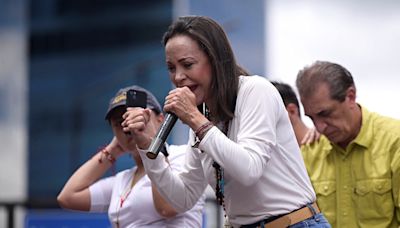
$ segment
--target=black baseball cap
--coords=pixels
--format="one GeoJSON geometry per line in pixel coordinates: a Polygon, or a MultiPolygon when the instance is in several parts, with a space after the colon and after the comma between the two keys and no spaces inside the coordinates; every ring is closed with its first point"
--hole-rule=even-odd
{"type": "Polygon", "coordinates": [[[105,117],[106,120],[109,120],[111,112],[118,107],[122,106],[126,107],[126,102],[127,98],[126,93],[127,95],[127,91],[131,90],[131,89],[144,92],[147,94],[147,107],[145,108],[149,108],[159,113],[162,113],[161,105],[159,103],[156,98],[152,93],[145,89],[139,86],[135,85],[127,87],[121,89],[116,93],[114,97],[112,97],[109,103],[108,109],[107,109],[105,117]]]}

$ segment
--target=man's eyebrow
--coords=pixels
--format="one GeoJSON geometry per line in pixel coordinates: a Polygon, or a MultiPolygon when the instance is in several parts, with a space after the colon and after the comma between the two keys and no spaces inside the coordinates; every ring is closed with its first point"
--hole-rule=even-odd
{"type": "Polygon", "coordinates": [[[315,114],[319,116],[324,116],[330,113],[330,110],[326,109],[324,109],[322,110],[317,113],[315,114]]]}

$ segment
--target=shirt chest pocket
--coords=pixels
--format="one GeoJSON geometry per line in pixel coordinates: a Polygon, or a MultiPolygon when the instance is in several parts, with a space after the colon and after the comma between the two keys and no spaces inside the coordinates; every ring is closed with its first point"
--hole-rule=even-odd
{"type": "Polygon", "coordinates": [[[357,181],[355,185],[354,192],[354,200],[356,209],[357,217],[362,220],[363,219],[377,219],[375,220],[383,219],[387,219],[393,217],[394,204],[391,192],[392,187],[390,179],[370,179],[366,180],[357,181]]]}
{"type": "Polygon", "coordinates": [[[314,182],[314,187],[317,197],[317,203],[321,211],[326,217],[331,224],[335,224],[336,220],[335,214],[336,208],[336,182],[334,181],[322,181],[318,182],[314,182]]]}

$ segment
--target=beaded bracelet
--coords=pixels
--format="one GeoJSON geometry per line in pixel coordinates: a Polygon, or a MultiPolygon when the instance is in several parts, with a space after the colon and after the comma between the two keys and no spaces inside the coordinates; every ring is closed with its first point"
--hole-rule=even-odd
{"type": "Polygon", "coordinates": [[[102,163],[104,158],[108,160],[111,164],[114,164],[116,161],[115,157],[109,152],[108,152],[106,148],[104,148],[100,151],[101,153],[101,155],[99,159],[98,160],[99,163],[102,163]]]}
{"type": "Polygon", "coordinates": [[[212,122],[209,121],[207,122],[198,128],[195,132],[195,134],[199,140],[202,140],[205,135],[208,131],[210,129],[214,126],[212,122]]]}

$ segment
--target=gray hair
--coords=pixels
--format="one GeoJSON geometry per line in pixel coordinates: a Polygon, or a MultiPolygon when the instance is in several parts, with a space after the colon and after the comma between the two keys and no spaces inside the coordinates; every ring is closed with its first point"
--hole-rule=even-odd
{"type": "Polygon", "coordinates": [[[329,87],[331,99],[337,100],[341,102],[345,100],[347,89],[352,86],[355,88],[354,80],[351,74],[347,69],[342,66],[338,64],[325,61],[315,61],[312,65],[304,67],[297,75],[296,83],[300,96],[306,98],[312,95],[312,94],[321,83],[326,83],[329,87]]]}

